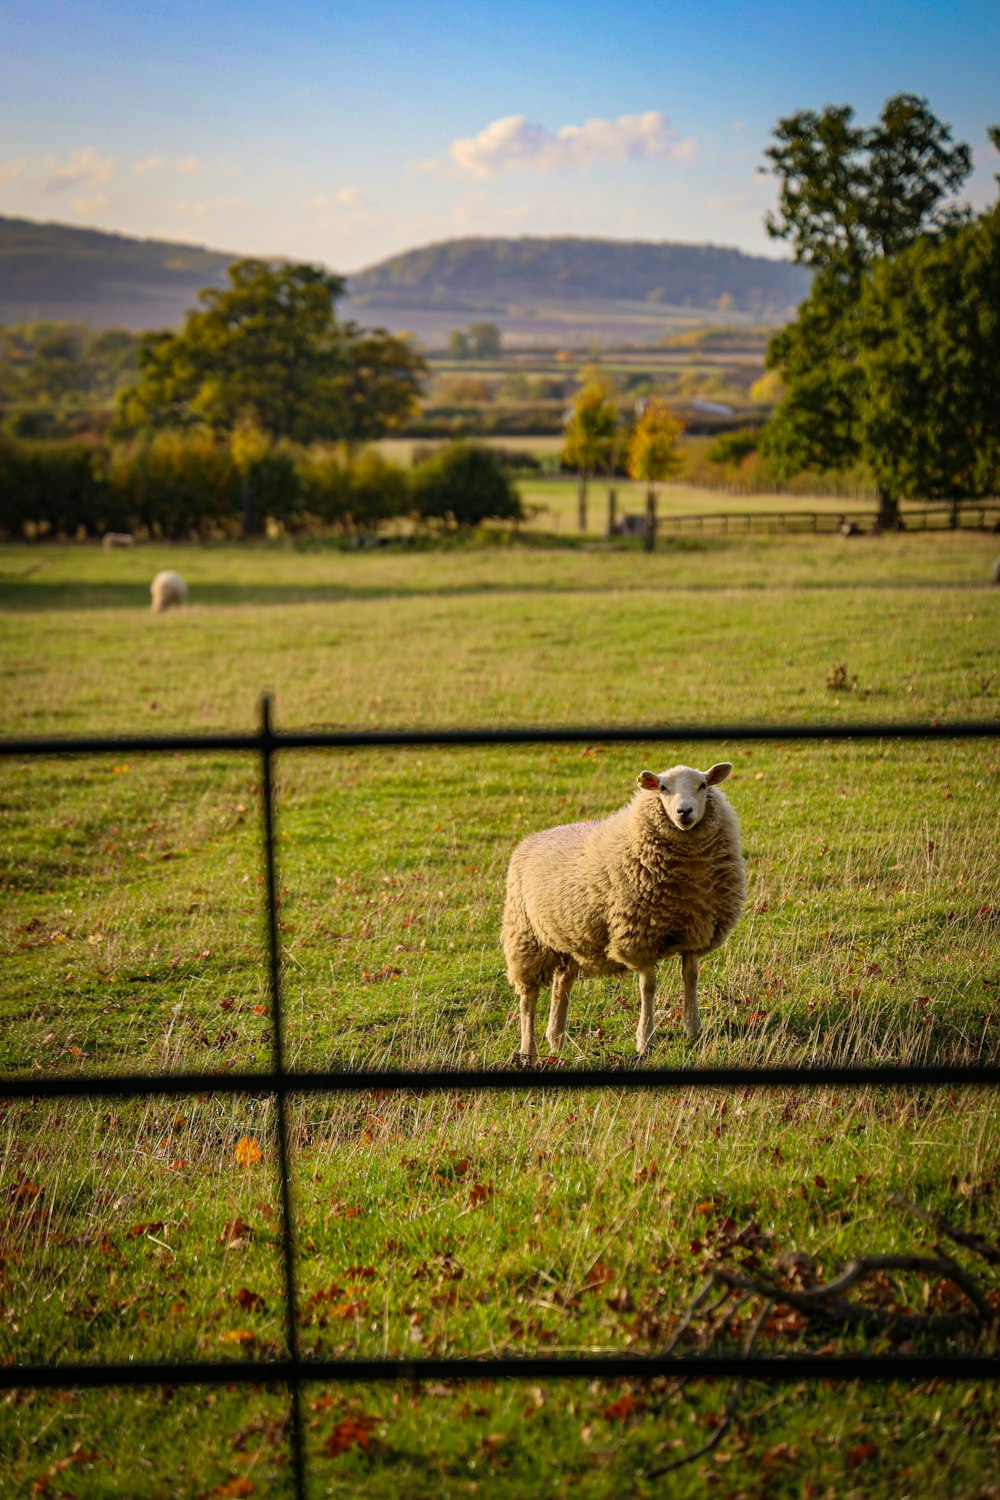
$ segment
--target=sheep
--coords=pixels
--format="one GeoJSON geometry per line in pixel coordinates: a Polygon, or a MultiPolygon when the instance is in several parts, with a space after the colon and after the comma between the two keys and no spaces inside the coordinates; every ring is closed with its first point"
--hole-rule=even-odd
{"type": "Polygon", "coordinates": [[[640,1012],[635,1045],[640,1056],[648,1050],[654,1034],[655,964],[668,956],[680,956],[683,981],[683,1022],[692,1039],[700,1032],[697,989],[700,957],[721,945],[739,919],[745,898],[745,874],[736,815],[718,786],[733,770],[725,761],[704,772],[681,765],[658,774],[642,770],[632,800],[604,820],[563,825],[531,834],[516,847],[510,859],[502,931],[508,978],[520,1000],[522,1062],[537,1063],[534,1017],[539,988],[551,980],[553,993],[546,1036],[555,1053],[563,1046],[570,992],[575,978],[635,971],[639,975],[640,1012]]]}
{"type": "Polygon", "coordinates": [[[163,612],[173,606],[182,604],[187,595],[188,589],[187,583],[177,572],[170,570],[163,570],[155,576],[150,586],[152,603],[151,607],[154,612],[163,612]]]}
{"type": "Polygon", "coordinates": [[[102,547],[106,550],[117,548],[131,548],[134,544],[134,536],[130,533],[108,531],[102,536],[102,547]]]}

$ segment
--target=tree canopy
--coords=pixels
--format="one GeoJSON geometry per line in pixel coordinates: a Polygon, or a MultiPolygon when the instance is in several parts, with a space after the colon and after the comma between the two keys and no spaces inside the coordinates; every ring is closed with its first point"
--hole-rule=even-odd
{"type": "MultiPolygon", "coordinates": [[[[946,262],[970,296],[968,279],[958,265],[973,243],[966,231],[974,216],[956,197],[971,167],[971,153],[916,95],[900,94],[888,100],[874,126],[857,127],[850,105],[798,113],[777,123],[774,145],[765,153],[780,183],[777,211],[766,218],[768,233],[791,244],[796,260],[815,269],[814,283],[795,320],[771,340],[767,365],[781,375],[786,391],[765,434],[764,447],[782,475],[808,468],[844,468],[863,457],[874,470],[882,493],[880,513],[884,525],[896,522],[899,498],[912,492],[916,472],[903,454],[914,434],[899,418],[904,406],[921,409],[913,391],[922,380],[925,393],[936,379],[946,391],[950,372],[938,362],[947,340],[944,313],[931,319],[930,304],[944,291],[946,262]],[[912,341],[907,355],[900,313],[908,267],[921,275],[924,328],[934,321],[941,338],[929,339],[918,382],[912,341]]],[[[950,467],[940,425],[925,432],[925,441],[938,443],[941,464],[950,467]]],[[[925,462],[919,491],[929,493],[930,470],[925,462]]]]}
{"type": "Polygon", "coordinates": [[[336,320],[335,303],[344,293],[344,280],[314,265],[271,263],[247,258],[229,266],[229,288],[209,288],[198,294],[202,306],[189,313],[181,331],[147,335],[140,351],[140,379],[120,396],[122,422],[133,428],[202,422],[214,428],[232,429],[240,420],[250,419],[272,439],[365,441],[404,420],[415,404],[424,363],[409,345],[380,329],[367,330],[336,320]]]}
{"type": "Polygon", "coordinates": [[[1000,487],[1000,205],[954,234],[923,237],[896,256],[876,266],[863,285],[859,309],[860,371],[865,393],[859,426],[868,461],[881,487],[897,497],[960,500],[995,494],[1000,487]]]}

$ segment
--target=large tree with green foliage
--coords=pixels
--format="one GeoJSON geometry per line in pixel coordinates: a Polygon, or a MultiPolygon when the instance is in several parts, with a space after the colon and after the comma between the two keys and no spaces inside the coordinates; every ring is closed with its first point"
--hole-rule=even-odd
{"type": "Polygon", "coordinates": [[[883,492],[902,498],[950,499],[953,503],[952,524],[957,524],[958,503],[1000,491],[1000,205],[954,233],[923,237],[897,255],[875,266],[864,282],[858,312],[861,350],[858,361],[865,391],[859,428],[867,459],[883,492]]]}
{"type": "MultiPolygon", "coordinates": [[[[924,99],[902,93],[888,100],[873,127],[856,126],[849,105],[801,112],[778,122],[774,145],[765,153],[780,184],[777,211],[766,218],[768,234],[791,243],[795,260],[815,269],[813,286],[796,319],[771,342],[767,363],[781,374],[787,390],[767,433],[766,446],[779,472],[790,474],[807,467],[841,468],[868,454],[862,413],[865,397],[858,310],[862,286],[873,267],[895,257],[920,238],[949,232],[968,217],[955,198],[971,167],[971,153],[967,144],[952,144],[950,128],[933,116],[924,99]]],[[[885,489],[879,506],[882,524],[895,524],[899,495],[885,489]]]]}
{"type": "Polygon", "coordinates": [[[122,395],[120,407],[123,423],[132,428],[200,422],[230,430],[241,420],[250,420],[272,439],[363,441],[379,435],[405,418],[415,403],[424,363],[408,344],[380,330],[365,330],[336,318],[335,303],[344,292],[344,280],[314,265],[273,263],[249,259],[235,262],[229,269],[230,287],[202,291],[200,308],[190,312],[181,331],[148,335],[140,352],[140,380],[122,395]]]}

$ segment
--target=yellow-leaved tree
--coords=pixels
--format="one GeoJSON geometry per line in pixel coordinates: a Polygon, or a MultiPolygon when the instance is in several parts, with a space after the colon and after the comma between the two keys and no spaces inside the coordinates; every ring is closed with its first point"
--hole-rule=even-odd
{"type": "Polygon", "coordinates": [[[683,468],[683,458],[679,449],[679,440],[684,425],[661,401],[649,400],[645,404],[632,430],[627,451],[627,469],[630,477],[647,483],[646,518],[644,549],[651,552],[655,547],[656,529],[656,483],[674,477],[683,468]]]}

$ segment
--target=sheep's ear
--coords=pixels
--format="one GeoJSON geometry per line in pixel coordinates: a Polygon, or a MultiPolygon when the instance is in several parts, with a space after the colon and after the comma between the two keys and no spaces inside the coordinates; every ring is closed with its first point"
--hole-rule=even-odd
{"type": "Polygon", "coordinates": [[[732,763],[726,762],[714,764],[705,774],[706,781],[710,785],[715,785],[727,779],[733,769],[732,763]]]}
{"type": "Polygon", "coordinates": [[[643,789],[660,792],[661,788],[660,778],[653,773],[647,770],[642,770],[637,777],[637,786],[643,789]]]}

